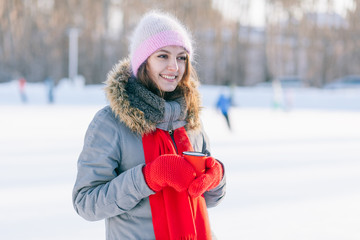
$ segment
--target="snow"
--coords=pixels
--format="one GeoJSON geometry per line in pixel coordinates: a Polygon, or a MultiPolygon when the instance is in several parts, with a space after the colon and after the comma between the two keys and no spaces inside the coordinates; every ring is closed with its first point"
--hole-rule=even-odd
{"type": "MultiPolygon", "coordinates": [[[[235,107],[229,112],[233,129],[229,131],[223,118],[213,107],[219,93],[229,90],[219,87],[201,86],[204,108],[202,115],[203,123],[211,141],[212,154],[225,164],[227,177],[227,194],[221,205],[208,210],[213,230],[219,239],[274,240],[282,239],[297,240],[341,239],[345,240],[360,239],[360,127],[360,91],[353,89],[341,90],[291,89],[291,110],[287,111],[272,108],[272,90],[268,88],[236,88],[235,93],[235,107]]],[[[26,88],[29,103],[21,104],[16,82],[0,84],[0,226],[0,239],[27,239],[31,240],[68,239],[105,239],[104,221],[88,222],[77,215],[72,206],[71,193],[76,175],[76,160],[82,148],[85,131],[93,116],[106,102],[101,85],[83,87],[66,82],[57,87],[55,94],[55,104],[46,104],[46,88],[41,84],[28,84],[26,88]]]]}

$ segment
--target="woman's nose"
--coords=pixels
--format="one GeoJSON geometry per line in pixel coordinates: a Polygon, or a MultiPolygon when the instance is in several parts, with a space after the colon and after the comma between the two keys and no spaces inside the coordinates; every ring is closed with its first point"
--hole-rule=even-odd
{"type": "Polygon", "coordinates": [[[178,71],[178,66],[177,59],[175,58],[171,58],[170,60],[169,58],[168,66],[169,67],[167,67],[169,71],[178,71]]]}

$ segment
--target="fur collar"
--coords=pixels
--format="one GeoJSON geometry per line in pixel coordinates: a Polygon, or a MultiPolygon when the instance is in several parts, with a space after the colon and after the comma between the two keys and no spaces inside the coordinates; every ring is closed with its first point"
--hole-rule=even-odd
{"type": "MultiPolygon", "coordinates": [[[[115,65],[112,70],[108,73],[106,82],[105,92],[111,108],[114,113],[119,119],[123,123],[134,132],[143,135],[151,132],[156,130],[156,123],[145,117],[144,112],[130,104],[129,96],[127,92],[126,87],[128,81],[131,76],[130,63],[129,59],[124,59],[115,65]]],[[[187,123],[185,127],[188,130],[199,130],[200,126],[200,120],[198,114],[194,114],[195,111],[188,109],[187,114],[186,121],[187,123]]],[[[195,104],[197,108],[200,108],[200,100],[198,100],[196,104],[195,104]]]]}

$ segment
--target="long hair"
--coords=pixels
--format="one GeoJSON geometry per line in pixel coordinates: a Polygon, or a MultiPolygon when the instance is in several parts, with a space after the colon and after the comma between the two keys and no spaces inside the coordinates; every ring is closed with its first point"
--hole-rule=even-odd
{"type": "Polygon", "coordinates": [[[147,60],[139,67],[138,72],[137,79],[147,88],[155,94],[167,100],[172,100],[176,99],[180,97],[184,97],[185,99],[188,111],[197,114],[199,113],[199,94],[197,88],[199,84],[199,80],[196,72],[190,61],[187,55],[185,71],[181,80],[178,84],[174,91],[170,92],[166,92],[162,91],[156,83],[150,78],[146,68],[147,60]]]}

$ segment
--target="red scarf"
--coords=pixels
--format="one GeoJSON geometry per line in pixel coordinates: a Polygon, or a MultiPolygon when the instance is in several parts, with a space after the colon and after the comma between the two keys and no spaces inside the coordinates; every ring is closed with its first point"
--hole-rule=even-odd
{"type": "MultiPolygon", "coordinates": [[[[155,236],[157,240],[175,240],[179,239],[190,240],[200,240],[211,239],[211,232],[205,200],[203,196],[193,199],[188,195],[187,191],[179,192],[170,187],[165,187],[163,190],[149,196],[154,230],[155,236]]],[[[181,156],[183,151],[194,151],[184,128],[184,127],[174,130],[173,136],[178,151],[176,151],[171,137],[168,132],[158,129],[154,132],[143,136],[142,140],[145,158],[145,162],[149,163],[159,156],[165,154],[176,154],[180,152],[181,156]]]]}

